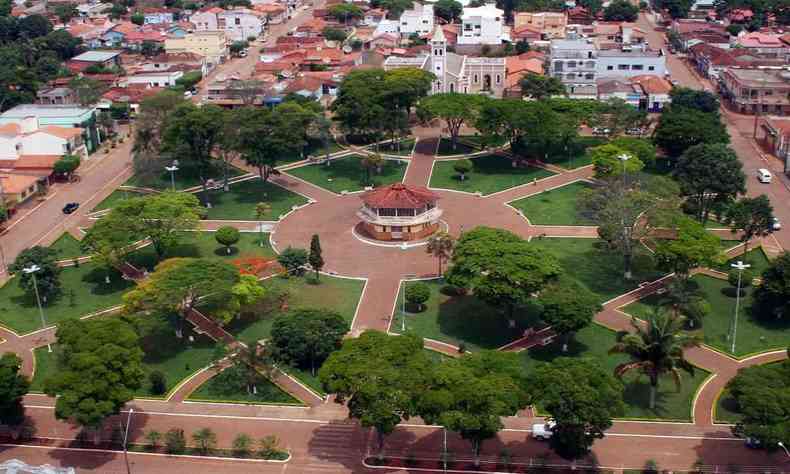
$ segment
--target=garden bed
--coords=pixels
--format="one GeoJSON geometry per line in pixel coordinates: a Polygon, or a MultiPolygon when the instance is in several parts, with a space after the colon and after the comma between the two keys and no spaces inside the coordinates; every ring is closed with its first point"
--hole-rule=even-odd
{"type": "Polygon", "coordinates": [[[238,365],[234,365],[214,376],[204,383],[188,397],[188,400],[197,401],[244,403],[245,404],[274,404],[303,405],[301,403],[262,375],[257,376],[255,383],[255,393],[250,393],[247,388],[247,381],[244,373],[246,369],[238,365]]]}

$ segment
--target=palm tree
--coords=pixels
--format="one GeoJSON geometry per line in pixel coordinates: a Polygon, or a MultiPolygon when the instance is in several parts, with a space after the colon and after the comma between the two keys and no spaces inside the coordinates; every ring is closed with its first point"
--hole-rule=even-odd
{"type": "Polygon", "coordinates": [[[702,325],[702,321],[709,311],[709,306],[700,293],[699,289],[696,284],[692,281],[676,277],[667,287],[666,300],[671,307],[673,316],[678,317],[682,316],[686,318],[685,323],[687,323],[689,328],[694,328],[702,325]]]}
{"type": "Polygon", "coordinates": [[[439,270],[438,273],[441,277],[442,273],[442,264],[450,258],[455,244],[455,240],[451,235],[446,232],[439,232],[430,238],[427,243],[426,252],[432,255],[438,259],[439,270]]]}
{"type": "Polygon", "coordinates": [[[640,324],[636,319],[632,319],[633,333],[619,335],[617,343],[610,349],[609,353],[622,353],[630,356],[631,361],[618,365],[615,369],[615,375],[620,379],[625,373],[637,371],[647,375],[650,381],[650,409],[655,409],[655,398],[659,380],[662,375],[671,374],[679,388],[681,382],[680,375],[681,369],[693,375],[694,367],[684,357],[683,351],[687,348],[699,346],[701,339],[683,332],[684,318],[672,316],[656,307],[651,315],[647,318],[646,325],[640,324]]]}
{"type": "Polygon", "coordinates": [[[241,350],[239,354],[239,359],[243,364],[247,387],[248,394],[257,394],[257,383],[261,377],[272,378],[274,368],[270,357],[265,348],[256,343],[251,347],[241,350]]]}
{"type": "Polygon", "coordinates": [[[380,155],[376,154],[366,154],[361,160],[361,164],[365,171],[365,184],[368,185],[372,184],[371,181],[371,170],[376,169],[378,173],[383,165],[384,159],[380,155]]]}
{"type": "Polygon", "coordinates": [[[258,202],[255,207],[255,216],[257,220],[262,221],[259,224],[260,236],[260,240],[259,244],[262,248],[264,246],[263,231],[263,223],[264,217],[272,210],[271,205],[265,202],[258,202]]]}
{"type": "Polygon", "coordinates": [[[216,435],[210,428],[206,427],[197,431],[192,434],[192,439],[198,449],[202,454],[206,455],[216,447],[217,440],[216,435]]]}

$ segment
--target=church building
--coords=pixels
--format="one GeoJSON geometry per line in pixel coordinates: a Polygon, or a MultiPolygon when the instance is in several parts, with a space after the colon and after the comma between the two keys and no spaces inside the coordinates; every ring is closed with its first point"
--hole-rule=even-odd
{"type": "Polygon", "coordinates": [[[472,57],[447,51],[447,42],[441,27],[436,26],[429,43],[431,47],[430,53],[415,57],[399,57],[389,56],[384,63],[384,69],[389,70],[408,67],[420,68],[431,72],[436,76],[431,93],[439,93],[452,92],[476,94],[481,93],[496,97],[502,97],[505,88],[506,76],[506,63],[505,58],[472,57]]]}

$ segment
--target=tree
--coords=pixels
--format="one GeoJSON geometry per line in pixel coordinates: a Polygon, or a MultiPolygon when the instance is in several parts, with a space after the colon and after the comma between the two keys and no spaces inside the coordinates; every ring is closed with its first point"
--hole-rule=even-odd
{"type": "Polygon", "coordinates": [[[75,4],[67,3],[57,3],[52,8],[52,13],[59,19],[61,23],[65,25],[73,18],[79,15],[78,11],[75,4]]]}
{"type": "Polygon", "coordinates": [[[542,364],[528,377],[527,390],[531,392],[533,402],[549,413],[550,421],[554,423],[550,440],[552,447],[563,457],[573,459],[585,456],[595,440],[603,438],[606,430],[612,426],[612,418],[623,415],[625,408],[623,397],[623,384],[591,359],[575,359],[562,357],[549,364],[542,364]]]}
{"type": "Polygon", "coordinates": [[[542,100],[554,96],[567,96],[567,90],[561,80],[553,76],[537,74],[531,72],[524,75],[519,82],[523,96],[529,97],[538,100],[542,100]]]}
{"type": "Polygon", "coordinates": [[[130,21],[135,24],[139,26],[141,26],[144,24],[145,18],[143,14],[139,12],[136,12],[131,15],[130,21]]]}
{"type": "Polygon", "coordinates": [[[741,420],[733,427],[733,432],[736,436],[753,438],[760,441],[765,448],[772,450],[777,449],[780,442],[786,445],[790,440],[790,414],[788,410],[790,399],[790,362],[786,360],[780,363],[749,367],[739,370],[738,374],[728,382],[727,389],[736,402],[739,412],[742,416],[741,420]]]}
{"type": "Polygon", "coordinates": [[[693,109],[673,106],[663,112],[654,133],[654,140],[655,144],[665,150],[670,157],[677,157],[683,154],[687,149],[699,144],[724,144],[729,143],[729,136],[726,129],[722,123],[718,114],[707,113],[693,109]]]}
{"type": "Polygon", "coordinates": [[[682,194],[694,200],[697,205],[697,219],[703,224],[707,222],[711,210],[715,204],[730,201],[738,195],[746,192],[745,183],[745,176],[742,170],[742,165],[734,151],[725,144],[700,144],[687,149],[679,159],[673,174],[680,184],[682,194]]]}
{"type": "Polygon", "coordinates": [[[438,93],[424,98],[420,101],[419,108],[420,114],[427,118],[438,117],[444,121],[448,130],[453,150],[455,150],[460,130],[464,123],[473,123],[476,119],[477,114],[481,105],[486,99],[482,96],[473,94],[451,93],[438,93]]]}
{"type": "Polygon", "coordinates": [[[274,457],[281,453],[279,446],[280,441],[278,437],[274,435],[267,435],[258,440],[259,450],[258,452],[261,457],[265,459],[269,459],[274,457]]]}
{"type": "Polygon", "coordinates": [[[646,167],[650,167],[655,163],[656,157],[656,150],[654,145],[649,140],[641,138],[622,136],[612,139],[609,143],[623,150],[633,156],[639,159],[646,167]]]}
{"type": "Polygon", "coordinates": [[[35,298],[36,289],[43,305],[46,305],[48,301],[54,299],[60,292],[61,286],[59,277],[61,270],[56,261],[57,252],[51,248],[38,246],[25,249],[19,253],[13,262],[9,267],[9,271],[17,275],[19,279],[19,286],[24,289],[29,298],[35,298]],[[38,270],[32,273],[27,273],[22,270],[36,266],[38,270]]]}
{"type": "Polygon", "coordinates": [[[463,5],[455,0],[439,0],[434,5],[434,11],[435,15],[445,20],[446,22],[451,23],[459,19],[463,10],[463,5]]]}
{"type": "Polygon", "coordinates": [[[461,181],[465,181],[466,175],[474,169],[474,165],[472,161],[468,159],[460,159],[453,162],[453,168],[459,175],[461,181]]]}
{"type": "Polygon", "coordinates": [[[242,51],[249,47],[249,43],[246,41],[233,41],[228,48],[231,55],[237,56],[242,51]]]}
{"type": "Polygon", "coordinates": [[[559,276],[561,269],[556,259],[535,248],[527,241],[509,231],[481,226],[465,233],[458,239],[452,258],[452,265],[446,273],[446,282],[459,287],[472,289],[477,297],[494,306],[505,307],[509,318],[512,320],[515,307],[529,301],[533,295],[559,276]]]}
{"type": "Polygon", "coordinates": [[[426,252],[437,258],[439,268],[437,274],[441,276],[443,272],[442,264],[450,259],[456,242],[452,236],[446,232],[439,232],[429,238],[426,248],[426,252]]]}
{"type": "Polygon", "coordinates": [[[321,365],[331,353],[339,348],[343,337],[349,331],[349,325],[340,314],[330,310],[302,309],[275,318],[272,326],[270,343],[273,357],[278,361],[304,368],[309,367],[314,376],[317,367],[321,365]]]}
{"type": "Polygon", "coordinates": [[[208,426],[200,429],[192,434],[192,440],[196,445],[199,452],[204,455],[208,454],[216,448],[217,441],[215,433],[208,426]]]}
{"type": "Polygon", "coordinates": [[[18,25],[19,36],[28,39],[34,39],[48,35],[53,29],[52,25],[46,17],[38,14],[33,14],[20,19],[18,25]]]}
{"type": "Polygon", "coordinates": [[[530,45],[527,40],[523,39],[516,42],[515,47],[516,54],[519,55],[526,53],[530,51],[530,45]]]}
{"type": "Polygon", "coordinates": [[[115,20],[119,19],[125,15],[128,11],[127,7],[121,3],[115,2],[110,9],[109,14],[110,19],[115,20]]]}
{"type": "Polygon", "coordinates": [[[606,144],[591,148],[588,151],[593,163],[596,178],[623,176],[624,171],[628,176],[643,170],[644,163],[637,157],[623,149],[611,144],[606,144]]]}
{"type": "Polygon", "coordinates": [[[541,308],[541,319],[563,338],[562,352],[567,352],[569,341],[574,334],[591,323],[596,313],[600,311],[601,307],[594,294],[585,288],[569,279],[549,286],[541,292],[538,300],[541,308]]]}
{"type": "Polygon", "coordinates": [[[148,378],[151,386],[151,390],[153,394],[158,395],[164,395],[167,391],[167,382],[166,375],[162,371],[158,370],[154,370],[150,372],[148,378]]]}
{"type": "Polygon", "coordinates": [[[715,93],[704,90],[700,90],[683,87],[673,87],[670,93],[672,107],[692,109],[702,112],[712,114],[719,114],[720,104],[718,97],[715,93]]]}
{"type": "Polygon", "coordinates": [[[717,264],[724,263],[724,257],[721,252],[721,241],[719,237],[707,231],[704,226],[689,218],[683,217],[678,224],[676,238],[663,240],[657,244],[656,255],[658,262],[678,276],[682,281],[687,281],[693,268],[700,267],[711,267],[717,264]]]}
{"type": "Polygon", "coordinates": [[[325,27],[322,31],[324,38],[329,41],[333,41],[341,43],[345,41],[347,37],[347,33],[341,29],[329,27],[325,27]]]}
{"type": "Polygon", "coordinates": [[[145,439],[150,443],[150,449],[154,451],[158,448],[159,444],[162,439],[162,433],[156,430],[149,430],[145,435],[145,439]]]}
{"type": "Polygon", "coordinates": [[[710,313],[711,309],[710,305],[699,290],[699,285],[694,281],[677,276],[672,279],[668,285],[665,300],[671,308],[674,317],[684,316],[687,326],[691,329],[701,327],[706,316],[710,313]]]}
{"type": "Polygon", "coordinates": [[[373,153],[369,153],[364,155],[360,161],[360,163],[365,172],[365,185],[372,185],[372,173],[377,172],[381,169],[385,161],[385,160],[381,155],[373,153]]]}
{"type": "Polygon", "coordinates": [[[231,254],[231,246],[237,243],[240,239],[240,233],[238,229],[232,226],[223,226],[215,231],[215,238],[218,243],[226,247],[227,254],[231,254]]]}
{"type": "Polygon", "coordinates": [[[480,448],[483,441],[492,437],[503,428],[502,417],[515,415],[517,411],[527,406],[529,400],[527,394],[523,389],[523,380],[517,354],[492,351],[482,351],[443,363],[440,371],[433,379],[430,385],[423,393],[419,401],[417,411],[426,423],[440,425],[451,431],[457,432],[462,438],[472,442],[476,466],[479,465],[480,448]]]}
{"type": "Polygon", "coordinates": [[[303,268],[308,262],[308,255],[307,251],[303,249],[293,248],[289,246],[277,257],[278,262],[285,270],[287,275],[291,275],[291,274],[299,276],[303,273],[303,268]]]}
{"type": "Polygon", "coordinates": [[[257,202],[255,209],[255,216],[257,220],[261,221],[259,224],[260,235],[259,236],[259,246],[264,247],[264,233],[263,231],[264,227],[262,222],[266,216],[271,212],[271,205],[267,203],[263,202],[257,202]]]}
{"type": "Polygon", "coordinates": [[[251,437],[245,433],[239,433],[234,439],[232,445],[235,456],[241,457],[245,457],[249,456],[252,446],[253,441],[251,437]]]}
{"type": "Polygon", "coordinates": [[[320,241],[318,234],[314,234],[311,239],[310,251],[308,257],[308,262],[315,272],[316,281],[318,280],[320,271],[324,268],[324,261],[322,255],[322,251],[320,241]]]}
{"type": "Polygon", "coordinates": [[[334,18],[339,21],[347,22],[349,18],[353,20],[364,18],[364,11],[359,6],[351,4],[336,4],[331,6],[327,10],[327,15],[334,18]]]}
{"type": "Polygon", "coordinates": [[[785,252],[773,261],[769,267],[763,272],[761,285],[757,287],[754,293],[755,304],[752,310],[756,316],[765,320],[774,321],[778,319],[786,320],[790,318],[790,253],[785,252]]]}
{"type": "Polygon", "coordinates": [[[64,155],[55,162],[53,168],[53,172],[58,174],[65,175],[67,179],[71,177],[72,173],[79,167],[81,160],[79,156],[67,154],[68,155],[64,155]]]}
{"type": "Polygon", "coordinates": [[[415,312],[419,312],[423,310],[423,305],[430,297],[430,289],[424,282],[411,282],[405,286],[405,292],[404,296],[405,300],[410,306],[412,308],[416,310],[415,312]]]}
{"type": "Polygon", "coordinates": [[[641,372],[649,378],[650,386],[650,399],[649,406],[651,410],[655,409],[655,399],[660,377],[667,374],[672,376],[677,386],[681,384],[681,369],[693,375],[694,371],[694,366],[684,358],[684,349],[699,346],[700,342],[699,337],[688,334],[683,331],[684,317],[671,316],[657,308],[647,318],[644,326],[633,318],[632,323],[634,333],[619,335],[617,343],[610,349],[610,353],[620,353],[628,355],[631,360],[617,366],[614,373],[617,377],[621,377],[627,373],[634,371],[641,372]]]}
{"type": "Polygon", "coordinates": [[[146,310],[179,315],[176,333],[181,338],[183,321],[193,310],[202,307],[211,307],[210,316],[222,323],[228,322],[235,316],[240,304],[233,292],[234,286],[240,282],[239,270],[231,264],[220,260],[191,258],[172,258],[159,263],[149,277],[133,289],[123,295],[124,313],[130,314],[146,310]]]}
{"type": "Polygon", "coordinates": [[[0,357],[0,424],[15,426],[21,424],[24,419],[24,407],[22,403],[22,398],[28,393],[30,382],[24,375],[20,374],[21,364],[21,359],[14,353],[7,352],[0,357]]]}
{"type": "Polygon", "coordinates": [[[763,194],[754,198],[744,197],[737,201],[729,204],[725,209],[722,221],[727,225],[731,227],[733,233],[741,232],[740,240],[744,245],[744,254],[748,253],[748,244],[751,239],[768,235],[773,229],[773,208],[767,196],[763,194]]]}
{"type": "Polygon", "coordinates": [[[397,337],[391,337],[384,333],[370,330],[362,333],[359,337],[345,340],[341,349],[330,355],[319,371],[319,379],[327,391],[336,395],[336,403],[346,403],[351,417],[359,420],[362,426],[376,429],[379,452],[383,449],[385,437],[392,432],[401,421],[417,415],[418,398],[429,382],[432,372],[432,364],[424,352],[422,339],[410,333],[397,337]]]}
{"type": "Polygon", "coordinates": [[[608,136],[613,137],[618,135],[627,128],[637,126],[641,126],[646,120],[648,114],[644,111],[638,109],[620,98],[610,98],[598,106],[587,121],[590,127],[605,129],[608,136]]]}
{"type": "Polygon", "coordinates": [[[626,0],[615,0],[608,5],[604,10],[604,19],[607,21],[634,22],[638,16],[639,10],[637,6],[632,4],[626,0]]]}
{"type": "Polygon", "coordinates": [[[184,432],[182,429],[172,428],[165,433],[165,449],[168,454],[182,454],[186,449],[186,440],[184,432]]]}
{"type": "Polygon", "coordinates": [[[55,410],[56,418],[69,421],[85,427],[98,429],[107,417],[118,414],[123,406],[134,397],[135,391],[139,389],[144,375],[142,364],[143,353],[139,345],[139,336],[128,322],[115,318],[87,320],[64,320],[59,324],[56,335],[60,349],[56,371],[44,381],[44,392],[51,396],[58,395],[55,410]]]}

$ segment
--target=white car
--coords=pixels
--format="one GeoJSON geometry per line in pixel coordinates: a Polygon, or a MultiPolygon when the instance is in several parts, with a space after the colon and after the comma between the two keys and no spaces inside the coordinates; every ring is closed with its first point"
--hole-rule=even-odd
{"type": "Polygon", "coordinates": [[[553,422],[546,423],[538,424],[533,424],[532,429],[532,437],[538,440],[545,440],[551,438],[553,434],[552,429],[556,424],[553,422]]]}
{"type": "Polygon", "coordinates": [[[774,232],[775,231],[781,230],[782,227],[781,222],[777,217],[773,217],[772,219],[771,228],[774,232]]]}

